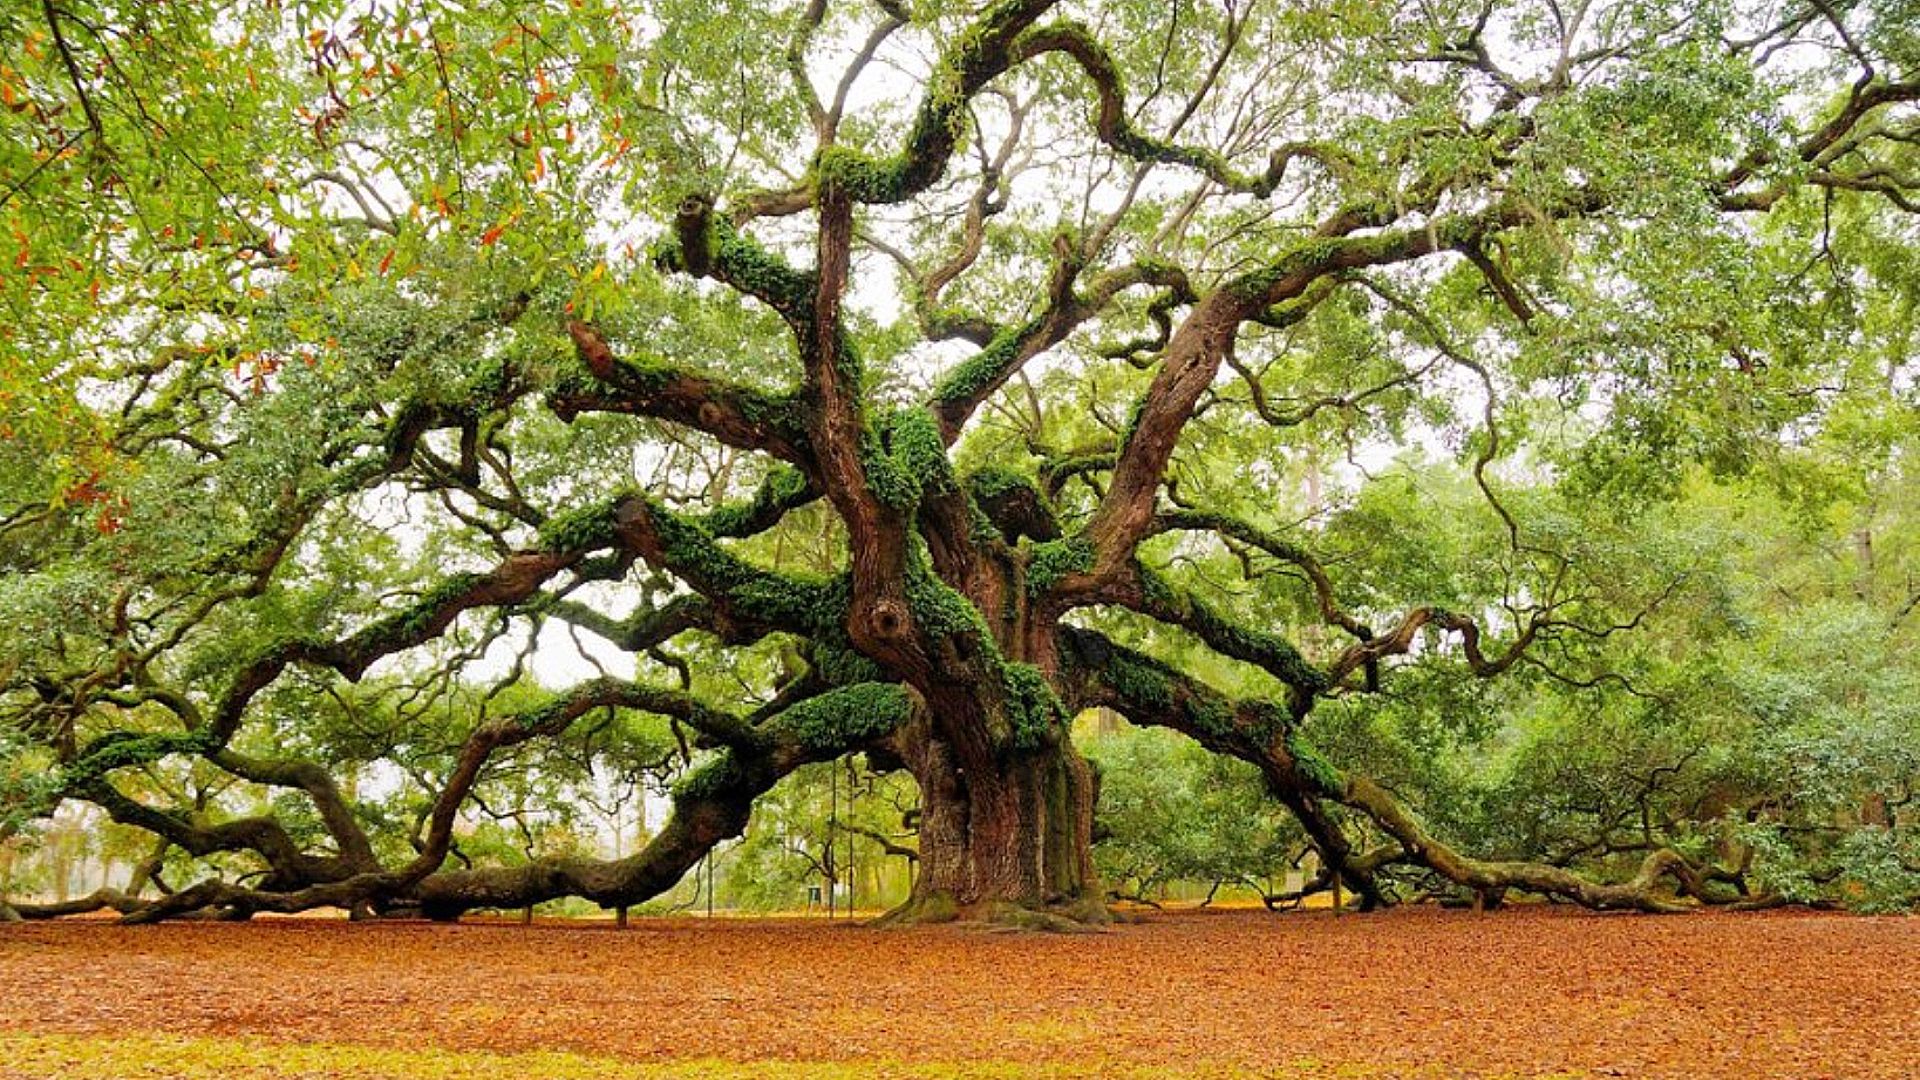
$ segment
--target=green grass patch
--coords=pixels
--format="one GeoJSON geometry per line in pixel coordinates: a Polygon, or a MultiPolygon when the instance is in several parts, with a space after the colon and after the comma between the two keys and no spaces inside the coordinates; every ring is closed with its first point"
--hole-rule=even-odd
{"type": "MultiPolygon", "coordinates": [[[[1332,1064],[1303,1059],[1289,1067],[1254,1069],[1230,1064],[1130,1065],[1114,1062],[911,1062],[890,1060],[733,1062],[711,1059],[636,1062],[613,1057],[551,1051],[516,1053],[430,1048],[401,1048],[325,1042],[305,1043],[239,1036],[182,1036],[154,1033],[124,1035],[0,1032],[0,1078],[47,1080],[314,1080],[481,1080],[533,1077],[551,1080],[953,1080],[962,1078],[1060,1080],[1087,1078],[1203,1077],[1224,1080],[1383,1080],[1387,1078],[1458,1078],[1459,1071],[1394,1065],[1332,1064]]],[[[1522,1078],[1513,1074],[1489,1074],[1484,1080],[1577,1080],[1581,1074],[1559,1073],[1522,1078]]]]}

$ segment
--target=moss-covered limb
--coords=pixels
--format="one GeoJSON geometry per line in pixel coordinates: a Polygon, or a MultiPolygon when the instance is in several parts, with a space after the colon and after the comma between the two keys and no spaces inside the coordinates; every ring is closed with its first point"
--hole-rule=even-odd
{"type": "Polygon", "coordinates": [[[1137,650],[1119,644],[1095,630],[1062,625],[1057,636],[1072,703],[1077,708],[1108,707],[1138,722],[1176,729],[1215,752],[1259,763],[1283,743],[1289,723],[1286,714],[1257,702],[1241,703],[1170,665],[1137,650]]]}
{"type": "Polygon", "coordinates": [[[1181,732],[1213,752],[1239,758],[1259,768],[1271,794],[1299,820],[1326,866],[1333,867],[1368,909],[1386,901],[1372,865],[1356,862],[1351,841],[1323,804],[1320,784],[1331,778],[1330,768],[1306,747],[1291,725],[1291,711],[1260,700],[1236,700],[1159,660],[1119,644],[1094,630],[1062,626],[1056,634],[1063,673],[1075,708],[1101,706],[1113,709],[1137,724],[1166,727],[1181,732]]]}
{"type": "Polygon", "coordinates": [[[843,627],[848,601],[845,577],[831,578],[784,574],[758,567],[727,550],[700,521],[674,511],[643,494],[622,495],[613,505],[615,530],[620,542],[653,566],[673,574],[706,598],[721,617],[739,620],[743,624],[785,629],[804,634],[843,627]]]}
{"type": "Polygon", "coordinates": [[[1049,498],[1043,494],[1034,480],[1013,470],[991,466],[969,474],[961,484],[972,505],[1004,539],[1012,543],[1024,537],[1038,541],[1058,540],[1062,533],[1049,498]]]}
{"type": "MultiPolygon", "coordinates": [[[[153,921],[217,909],[232,913],[286,912],[369,903],[382,908],[416,909],[434,918],[452,918],[476,908],[518,908],[571,895],[611,906],[633,905],[669,889],[718,843],[743,832],[753,801],[799,765],[833,759],[902,723],[915,706],[911,695],[897,686],[870,684],[836,690],[784,710],[754,732],[754,740],[716,752],[675,786],[670,820],[640,852],[619,861],[553,856],[514,866],[448,871],[441,866],[451,814],[441,809],[464,800],[465,780],[486,756],[475,747],[560,729],[571,715],[615,698],[640,703],[632,686],[599,679],[513,718],[499,718],[475,737],[436,808],[435,822],[420,858],[404,871],[368,874],[292,890],[255,889],[211,880],[129,911],[129,921],[153,921]]],[[[649,698],[637,708],[679,707],[667,698],[649,698]]]]}
{"type": "Polygon", "coordinates": [[[476,608],[513,606],[534,598],[549,579],[580,564],[591,551],[616,541],[610,526],[613,505],[548,520],[542,548],[510,554],[489,571],[454,574],[418,595],[411,603],[340,640],[329,642],[290,638],[267,646],[232,676],[214,708],[207,711],[206,747],[224,746],[238,728],[253,697],[273,681],[292,663],[319,663],[355,680],[379,659],[435,639],[462,613],[476,608]]]}
{"type": "Polygon", "coordinates": [[[1247,760],[1261,768],[1272,790],[1302,819],[1325,857],[1333,850],[1344,879],[1357,890],[1372,873],[1392,864],[1419,865],[1458,885],[1488,894],[1511,889],[1559,898],[1593,908],[1667,912],[1693,910],[1695,905],[1659,889],[1664,881],[1682,896],[1707,903],[1713,874],[1668,848],[1651,851],[1631,878],[1623,882],[1599,882],[1556,865],[1522,861],[1484,861],[1465,856],[1432,835],[1398,799],[1372,780],[1342,770],[1319,754],[1288,724],[1284,710],[1261,702],[1233,701],[1169,666],[1112,641],[1095,631],[1066,626],[1059,631],[1063,671],[1072,687],[1076,706],[1109,706],[1137,723],[1170,727],[1190,735],[1210,749],[1247,760]],[[1393,842],[1394,849],[1355,856],[1325,814],[1320,802],[1338,803],[1364,815],[1393,842]],[[1217,718],[1213,723],[1196,718],[1196,713],[1217,718]],[[1323,840],[1315,831],[1333,827],[1323,840]]]}
{"type": "Polygon", "coordinates": [[[1011,97],[1004,97],[1008,123],[999,147],[990,158],[982,152],[980,178],[966,205],[959,243],[944,261],[925,269],[906,253],[878,236],[863,234],[862,241],[894,260],[907,280],[909,298],[922,331],[928,340],[967,340],[984,348],[1001,329],[991,320],[944,304],[944,289],[976,263],[984,247],[987,220],[1003,211],[1008,204],[1006,185],[1013,156],[1021,143],[1029,108],[1011,97]]]}
{"type": "Polygon", "coordinates": [[[854,201],[871,204],[898,203],[929,188],[944,172],[966,123],[966,106],[973,96],[1010,66],[1012,41],[1055,4],[1053,0],[995,0],[947,49],[930,76],[903,150],[891,157],[880,159],[843,147],[828,147],[815,162],[815,186],[838,188],[854,201]]]}
{"type": "Polygon", "coordinates": [[[623,708],[675,718],[718,744],[754,749],[766,743],[763,734],[744,717],[710,706],[688,693],[610,677],[587,680],[536,705],[490,720],[488,729],[475,735],[495,749],[562,732],[582,715],[599,708],[623,708]]]}
{"type": "Polygon", "coordinates": [[[295,641],[274,649],[239,676],[229,692],[230,697],[268,671],[276,673],[288,663],[299,661],[321,663],[354,680],[379,658],[438,638],[460,614],[476,608],[512,606],[532,598],[547,581],[579,563],[589,552],[612,542],[607,530],[584,519],[556,519],[547,523],[552,530],[541,549],[513,553],[487,571],[453,574],[420,594],[407,606],[334,643],[295,641]]]}
{"type": "Polygon", "coordinates": [[[717,844],[744,831],[753,802],[800,765],[834,759],[896,728],[918,707],[911,693],[896,685],[869,683],[835,689],[788,707],[759,725],[759,745],[729,747],[708,758],[674,785],[672,813],[663,829],[635,856],[613,861],[567,857],[539,859],[525,866],[435,873],[422,878],[394,900],[418,905],[428,915],[445,918],[482,907],[514,908],[573,895],[611,906],[636,904],[667,890],[717,844]]]}
{"type": "Polygon", "coordinates": [[[779,757],[835,755],[887,735],[907,721],[916,706],[916,699],[905,687],[892,683],[866,682],[834,689],[794,703],[762,725],[760,731],[784,745],[779,757]]]}
{"type": "Polygon", "coordinates": [[[1437,839],[1393,795],[1367,778],[1336,773],[1338,787],[1332,798],[1366,814],[1381,829],[1401,845],[1407,861],[1429,868],[1449,881],[1484,894],[1513,889],[1564,899],[1595,909],[1624,909],[1655,913],[1671,913],[1697,910],[1696,905],[1660,891],[1662,881],[1670,881],[1680,894],[1703,899],[1706,876],[1677,851],[1664,848],[1650,852],[1629,881],[1605,884],[1552,864],[1518,861],[1484,861],[1465,856],[1437,839]]]}
{"type": "Polygon", "coordinates": [[[793,268],[737,228],[730,218],[712,213],[712,201],[703,195],[693,195],[684,200],[676,219],[673,237],[655,249],[656,262],[664,269],[686,273],[696,277],[710,277],[764,303],[780,315],[803,341],[811,337],[814,317],[813,304],[819,284],[815,274],[793,268]]]}
{"type": "Polygon", "coordinates": [[[208,728],[183,731],[141,732],[119,730],[106,733],[88,743],[60,765],[60,788],[70,793],[77,793],[113,771],[149,765],[171,755],[198,755],[208,752],[218,744],[208,728]]]}
{"type": "Polygon", "coordinates": [[[972,413],[1030,360],[1063,341],[1079,321],[1071,311],[1055,307],[1019,326],[1000,329],[980,351],[950,369],[936,381],[930,400],[939,421],[943,441],[954,442],[972,413]]]}
{"type": "Polygon", "coordinates": [[[1303,695],[1313,695],[1334,684],[1330,675],[1309,663],[1292,643],[1279,635],[1244,625],[1188,590],[1175,587],[1156,571],[1137,562],[1131,567],[1132,587],[1117,594],[1121,604],[1158,621],[1184,628],[1221,655],[1257,665],[1303,695]]]}
{"type": "Polygon", "coordinates": [[[492,719],[472,732],[462,747],[453,768],[429,811],[418,854],[406,867],[386,875],[364,875],[369,896],[410,888],[438,871],[450,846],[455,819],[492,754],[502,748],[563,732],[582,715],[601,707],[631,708],[674,717],[726,747],[721,753],[760,757],[768,753],[768,740],[746,719],[713,708],[684,693],[611,678],[589,680],[517,713],[492,719]]]}
{"type": "Polygon", "coordinates": [[[731,645],[751,644],[773,631],[773,627],[724,616],[705,596],[689,594],[674,597],[657,607],[644,606],[623,618],[615,618],[583,603],[569,599],[557,599],[544,602],[544,613],[586,630],[629,653],[638,653],[662,644],[689,630],[703,630],[731,645]]]}
{"type": "Polygon", "coordinates": [[[1101,347],[1098,352],[1105,358],[1124,360],[1138,367],[1145,367],[1151,363],[1151,357],[1164,349],[1170,340],[1173,330],[1173,311],[1184,303],[1191,303],[1191,298],[1183,299],[1177,291],[1170,289],[1162,292],[1148,304],[1147,314],[1154,327],[1154,332],[1147,336],[1133,338],[1101,347]]]}
{"type": "Polygon", "coordinates": [[[1154,531],[1203,531],[1251,546],[1282,562],[1293,566],[1306,576],[1314,592],[1317,607],[1324,621],[1342,629],[1363,643],[1374,636],[1372,630],[1341,608],[1336,600],[1331,579],[1318,559],[1309,551],[1279,536],[1236,517],[1216,512],[1186,509],[1177,509],[1157,514],[1154,531]]]}
{"type": "Polygon", "coordinates": [[[1305,296],[1311,288],[1332,274],[1411,261],[1439,252],[1480,244],[1501,231],[1600,211],[1606,205],[1597,193],[1578,191],[1552,206],[1542,206],[1518,197],[1506,197],[1478,211],[1437,215],[1420,224],[1387,229],[1395,217],[1392,210],[1374,209],[1345,211],[1322,223],[1311,239],[1301,242],[1270,264],[1241,275],[1220,290],[1233,295],[1256,312],[1265,312],[1288,301],[1305,296]],[[1359,235],[1353,233],[1370,228],[1379,230],[1359,235]]]}
{"type": "Polygon", "coordinates": [[[1050,290],[1048,307],[1039,315],[1018,326],[998,329],[980,351],[937,378],[930,399],[946,442],[955,441],[971,414],[1029,361],[1064,341],[1074,330],[1107,310],[1119,293],[1143,284],[1161,285],[1177,303],[1190,303],[1197,297],[1183,270],[1161,261],[1145,260],[1100,273],[1076,291],[1080,255],[1063,237],[1050,290]]]}
{"type": "Polygon", "coordinates": [[[592,377],[566,380],[547,395],[548,405],[563,421],[585,412],[614,412],[655,417],[694,428],[729,446],[766,452],[789,462],[806,461],[806,439],[798,401],[695,372],[654,356],[619,356],[596,328],[575,319],[567,324],[578,354],[592,377]]]}
{"type": "Polygon", "coordinates": [[[1119,67],[1104,46],[1084,27],[1068,20],[1026,31],[1017,41],[1013,49],[1015,64],[1055,52],[1069,56],[1095,86],[1098,98],[1093,120],[1098,139],[1118,153],[1139,162],[1173,164],[1195,169],[1223,188],[1265,199],[1273,193],[1295,161],[1308,160],[1344,172],[1351,164],[1347,156],[1335,147],[1311,142],[1291,142],[1271,151],[1264,171],[1250,174],[1237,170],[1225,156],[1208,148],[1184,146],[1148,135],[1133,124],[1119,67]]]}
{"type": "Polygon", "coordinates": [[[747,500],[720,506],[707,513],[702,520],[704,527],[716,537],[737,538],[755,535],[772,528],[788,513],[821,498],[821,489],[797,468],[775,467],[747,500]]]}
{"type": "Polygon", "coordinates": [[[1071,478],[1112,470],[1117,461],[1117,450],[1110,447],[1093,447],[1044,458],[1038,470],[1038,478],[1049,499],[1057,499],[1071,478]]]}
{"type": "Polygon", "coordinates": [[[945,445],[933,415],[926,409],[904,408],[880,418],[868,427],[861,441],[860,460],[869,492],[885,506],[903,513],[912,512],[926,495],[952,490],[953,476],[945,445]]]}
{"type": "Polygon", "coordinates": [[[1094,569],[1095,551],[1091,543],[1081,535],[1034,544],[1027,552],[1025,587],[1029,596],[1037,599],[1047,596],[1061,580],[1071,574],[1083,574],[1094,569]]]}

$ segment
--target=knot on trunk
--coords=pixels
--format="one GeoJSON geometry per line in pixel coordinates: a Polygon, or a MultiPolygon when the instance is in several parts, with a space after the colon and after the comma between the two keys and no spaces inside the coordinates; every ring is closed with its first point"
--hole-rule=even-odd
{"type": "Polygon", "coordinates": [[[869,628],[877,638],[888,641],[897,641],[905,635],[908,625],[908,614],[904,605],[893,599],[883,599],[875,602],[869,609],[867,619],[869,628]]]}

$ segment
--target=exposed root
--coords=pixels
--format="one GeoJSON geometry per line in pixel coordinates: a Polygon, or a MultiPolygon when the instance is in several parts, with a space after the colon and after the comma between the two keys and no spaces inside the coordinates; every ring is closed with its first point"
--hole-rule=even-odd
{"type": "Polygon", "coordinates": [[[868,924],[879,929],[924,925],[952,924],[999,931],[1023,931],[1069,933],[1102,932],[1113,923],[1114,915],[1097,895],[1043,905],[1024,904],[1001,900],[980,901],[970,904],[961,903],[950,893],[937,892],[910,898],[907,902],[868,924]]]}

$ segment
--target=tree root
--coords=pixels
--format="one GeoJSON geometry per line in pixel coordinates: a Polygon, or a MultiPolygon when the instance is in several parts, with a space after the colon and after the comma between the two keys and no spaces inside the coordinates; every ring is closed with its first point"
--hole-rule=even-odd
{"type": "Polygon", "coordinates": [[[938,892],[913,897],[900,906],[867,924],[875,929],[948,924],[991,930],[1067,933],[1091,933],[1105,931],[1115,919],[1104,901],[1096,895],[1044,904],[1027,904],[1001,900],[988,900],[967,904],[959,901],[949,893],[938,892]]]}

